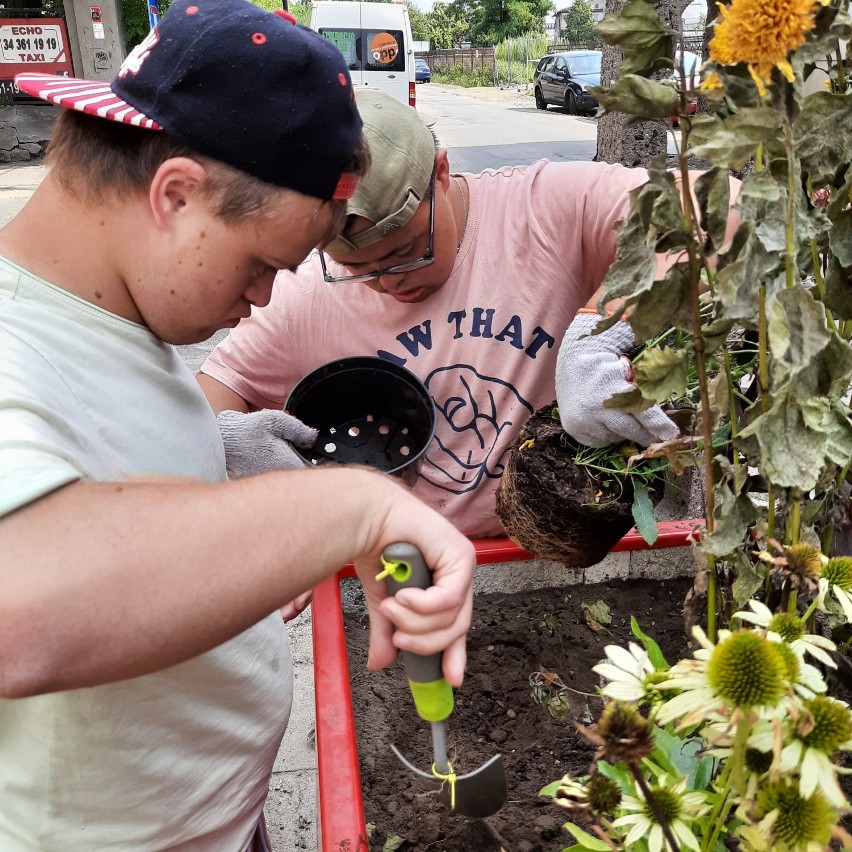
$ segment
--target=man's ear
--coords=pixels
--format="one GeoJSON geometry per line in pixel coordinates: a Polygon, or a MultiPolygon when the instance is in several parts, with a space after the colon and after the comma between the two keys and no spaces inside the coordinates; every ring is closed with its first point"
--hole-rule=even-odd
{"type": "Polygon", "coordinates": [[[436,182],[448,187],[450,182],[450,168],[448,158],[448,153],[446,149],[441,149],[436,152],[435,161],[435,178],[436,182]]]}
{"type": "Polygon", "coordinates": [[[170,230],[175,220],[192,200],[197,200],[199,196],[198,190],[207,176],[207,172],[203,165],[189,157],[175,157],[164,161],[156,171],[149,188],[149,201],[153,217],[157,226],[165,230],[170,230]]]}

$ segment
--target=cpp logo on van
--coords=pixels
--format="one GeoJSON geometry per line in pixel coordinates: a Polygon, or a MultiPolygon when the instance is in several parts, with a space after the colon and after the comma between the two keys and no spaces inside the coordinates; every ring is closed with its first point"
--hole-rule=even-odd
{"type": "Polygon", "coordinates": [[[397,58],[399,51],[399,47],[396,39],[390,33],[384,32],[380,32],[373,37],[370,44],[370,49],[371,55],[375,63],[382,64],[392,64],[397,58]]]}

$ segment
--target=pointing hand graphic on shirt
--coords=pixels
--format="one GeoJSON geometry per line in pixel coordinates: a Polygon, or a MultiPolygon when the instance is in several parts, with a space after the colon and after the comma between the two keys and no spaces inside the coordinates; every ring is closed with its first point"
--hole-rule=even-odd
{"type": "Polygon", "coordinates": [[[503,470],[502,456],[508,447],[512,437],[532,413],[533,407],[518,394],[514,387],[503,380],[482,375],[469,365],[453,365],[432,371],[425,381],[426,388],[432,392],[431,383],[441,388],[441,396],[432,395],[438,412],[435,437],[420,468],[420,475],[437,487],[458,494],[474,490],[484,477],[499,478],[503,470]]]}

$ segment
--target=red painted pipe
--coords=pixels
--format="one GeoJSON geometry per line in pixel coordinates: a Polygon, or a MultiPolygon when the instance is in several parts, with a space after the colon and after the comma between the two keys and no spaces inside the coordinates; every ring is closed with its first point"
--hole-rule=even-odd
{"type": "MultiPolygon", "coordinates": [[[[359,764],[339,585],[339,578],[355,576],[353,566],[348,564],[339,573],[316,588],[312,604],[312,611],[318,774],[318,848],[323,852],[366,852],[370,849],[367,840],[359,764]]],[[[478,565],[526,560],[536,558],[506,536],[474,540],[478,565]]],[[[652,549],[689,545],[701,521],[688,520],[658,523],[659,536],[652,549]]],[[[613,552],[651,549],[634,529],[615,545],[613,552]]]]}

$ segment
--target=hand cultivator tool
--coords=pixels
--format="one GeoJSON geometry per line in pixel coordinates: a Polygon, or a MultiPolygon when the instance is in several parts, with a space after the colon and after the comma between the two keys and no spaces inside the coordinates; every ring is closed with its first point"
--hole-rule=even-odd
{"type": "MultiPolygon", "coordinates": [[[[419,717],[431,723],[433,748],[433,764],[430,772],[420,770],[409,762],[393,744],[391,748],[404,766],[420,778],[429,788],[437,790],[437,798],[455,812],[475,818],[482,818],[497,812],[507,800],[507,787],[502,755],[497,754],[477,770],[457,777],[448,759],[445,721],[453,710],[453,691],[442,675],[442,653],[424,656],[402,651],[400,652],[419,717]]],[[[378,577],[387,579],[389,594],[395,594],[399,589],[408,587],[427,588],[432,585],[432,576],[417,548],[408,543],[397,543],[386,548],[382,556],[385,569],[378,577]]]]}

